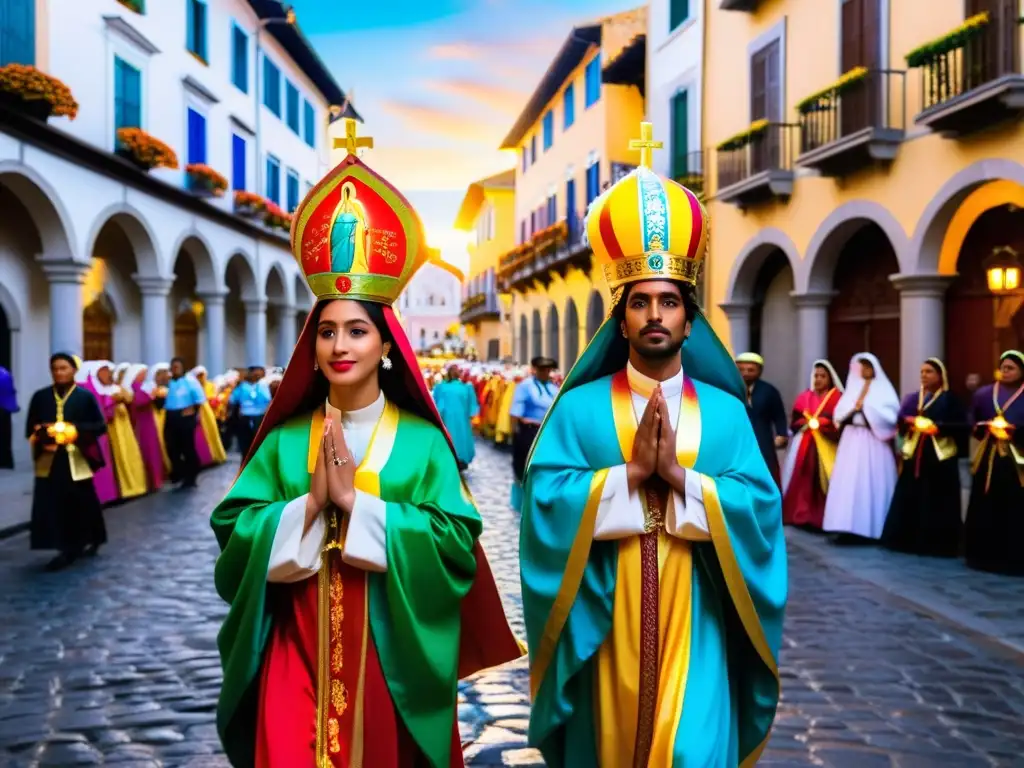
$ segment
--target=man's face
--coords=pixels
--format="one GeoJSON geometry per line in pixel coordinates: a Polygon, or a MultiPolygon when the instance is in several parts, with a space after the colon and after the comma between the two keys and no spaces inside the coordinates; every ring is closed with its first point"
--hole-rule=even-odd
{"type": "Polygon", "coordinates": [[[547,367],[540,367],[535,369],[534,370],[534,377],[539,381],[543,383],[549,381],[551,376],[552,369],[547,367]]]}
{"type": "Polygon", "coordinates": [[[166,370],[162,370],[157,373],[155,377],[155,381],[158,386],[165,387],[167,386],[169,382],[171,377],[171,373],[166,370]]]}
{"type": "Polygon", "coordinates": [[[247,375],[247,380],[251,383],[256,383],[260,381],[264,376],[264,370],[259,368],[253,368],[248,370],[247,375]]]}
{"type": "Polygon", "coordinates": [[[752,362],[737,362],[737,367],[745,383],[750,384],[756,381],[761,376],[761,366],[752,362]]]}
{"type": "Polygon", "coordinates": [[[180,361],[177,360],[171,363],[171,374],[173,378],[177,379],[184,375],[184,364],[180,361]]]}
{"type": "Polygon", "coordinates": [[[685,338],[690,332],[691,320],[687,317],[679,287],[668,281],[651,280],[637,283],[627,292],[624,319],[622,325],[622,330],[630,345],[641,357],[652,360],[666,359],[678,354],[685,338]]]}
{"type": "Polygon", "coordinates": [[[75,369],[66,359],[56,358],[51,365],[51,374],[54,384],[60,386],[66,386],[71,384],[74,379],[75,369]]]}

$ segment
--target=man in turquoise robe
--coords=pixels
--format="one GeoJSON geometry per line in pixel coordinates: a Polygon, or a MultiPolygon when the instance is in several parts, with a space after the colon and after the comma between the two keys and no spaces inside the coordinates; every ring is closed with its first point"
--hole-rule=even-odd
{"type": "Polygon", "coordinates": [[[614,309],[567,378],[540,431],[527,468],[521,538],[521,570],[533,699],[529,736],[552,768],[679,768],[753,765],[767,742],[779,698],[778,658],[787,585],[780,493],[765,466],[746,412],[745,390],[731,357],[695,304],[694,285],[706,244],[707,216],[695,194],[641,166],[599,197],[587,217],[588,237],[596,258],[605,260],[614,309]]]}
{"type": "Polygon", "coordinates": [[[479,414],[479,404],[473,386],[461,380],[458,370],[455,366],[449,366],[445,380],[435,385],[432,392],[435,403],[455,448],[460,470],[465,470],[475,457],[475,444],[471,420],[479,414]]]}

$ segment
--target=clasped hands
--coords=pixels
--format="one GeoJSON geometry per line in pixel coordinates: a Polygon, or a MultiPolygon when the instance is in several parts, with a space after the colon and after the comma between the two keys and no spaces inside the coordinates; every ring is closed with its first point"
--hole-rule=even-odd
{"type": "Polygon", "coordinates": [[[356,468],[354,459],[345,442],[344,435],[339,422],[327,417],[325,421],[316,464],[306,505],[305,530],[308,530],[317,517],[330,503],[347,515],[351,513],[355,500],[355,490],[354,481],[356,468]]]}
{"type": "Polygon", "coordinates": [[[629,490],[633,492],[644,482],[654,475],[658,475],[679,493],[684,493],[685,469],[679,465],[676,453],[676,434],[671,424],[667,402],[659,385],[655,389],[640,420],[634,440],[633,455],[626,465],[629,490]]]}

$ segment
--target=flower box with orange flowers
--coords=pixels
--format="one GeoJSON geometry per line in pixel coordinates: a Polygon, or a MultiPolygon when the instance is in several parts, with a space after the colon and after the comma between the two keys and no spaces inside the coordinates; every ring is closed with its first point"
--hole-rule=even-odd
{"type": "Polygon", "coordinates": [[[8,64],[0,68],[0,103],[44,121],[51,116],[66,116],[73,121],[77,115],[79,106],[68,87],[61,81],[31,66],[19,64],[8,64]]]}
{"type": "Polygon", "coordinates": [[[175,169],[179,167],[178,159],[175,152],[166,144],[140,128],[122,128],[117,130],[118,148],[117,153],[134,164],[142,170],[147,171],[160,167],[175,169]]]}
{"type": "Polygon", "coordinates": [[[272,229],[279,229],[286,232],[290,231],[292,219],[292,215],[286,212],[276,204],[268,200],[265,203],[265,207],[263,219],[266,226],[272,229]]]}
{"type": "Polygon", "coordinates": [[[254,193],[244,190],[237,190],[234,194],[234,204],[235,212],[242,216],[253,218],[263,213],[266,206],[266,202],[264,198],[254,193]]]}
{"type": "Polygon", "coordinates": [[[228,186],[228,181],[224,176],[209,166],[201,163],[194,163],[186,166],[186,172],[190,191],[199,196],[210,196],[219,197],[223,196],[228,186]]]}

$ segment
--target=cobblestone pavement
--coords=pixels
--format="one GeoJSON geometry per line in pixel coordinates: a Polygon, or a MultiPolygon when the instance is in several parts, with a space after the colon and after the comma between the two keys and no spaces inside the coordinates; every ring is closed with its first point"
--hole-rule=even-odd
{"type": "MultiPolygon", "coordinates": [[[[28,552],[25,537],[15,537],[0,546],[0,766],[99,765],[225,767],[214,728],[214,705],[221,677],[214,639],[225,609],[211,588],[215,543],[207,525],[209,510],[233,475],[231,465],[203,476],[201,492],[189,497],[162,495],[108,512],[112,542],[98,557],[55,575],[40,570],[47,556],[28,552]]],[[[782,662],[783,701],[763,766],[894,767],[1024,765],[1024,658],[1004,645],[1024,598],[1019,582],[976,583],[958,573],[956,563],[905,559],[872,550],[839,550],[797,535],[790,542],[791,592],[782,662]],[[980,616],[993,620],[998,642],[978,633],[986,629],[964,620],[968,630],[943,617],[937,590],[928,587],[928,573],[936,583],[947,577],[953,621],[980,616]],[[1000,610],[999,600],[1013,600],[1012,610],[1000,610]]],[[[528,706],[526,666],[521,661],[460,685],[460,722],[469,766],[541,766],[538,754],[524,745],[528,706]]],[[[514,628],[522,635],[522,611],[518,595],[517,518],[508,508],[509,457],[482,443],[468,477],[486,522],[485,544],[514,628]]]]}

